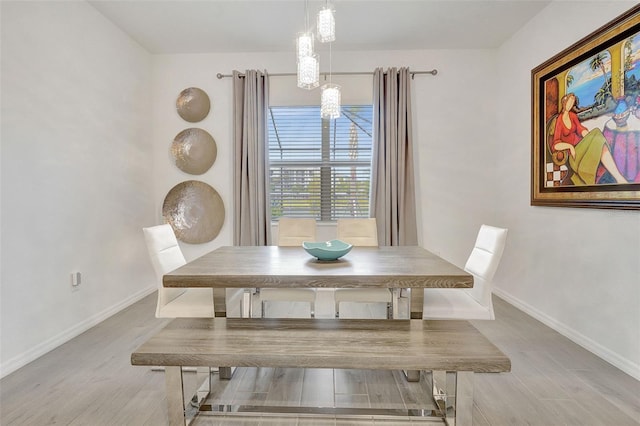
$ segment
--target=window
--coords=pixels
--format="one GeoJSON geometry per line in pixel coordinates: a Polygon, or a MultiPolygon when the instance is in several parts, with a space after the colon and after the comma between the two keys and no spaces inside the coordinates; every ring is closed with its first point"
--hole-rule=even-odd
{"type": "Polygon", "coordinates": [[[321,120],[319,106],[270,107],[268,132],[269,158],[269,176],[272,219],[284,216],[293,217],[309,217],[324,221],[332,221],[338,218],[359,217],[369,217],[369,195],[372,149],[372,105],[342,106],[341,118],[334,120],[321,120]]]}

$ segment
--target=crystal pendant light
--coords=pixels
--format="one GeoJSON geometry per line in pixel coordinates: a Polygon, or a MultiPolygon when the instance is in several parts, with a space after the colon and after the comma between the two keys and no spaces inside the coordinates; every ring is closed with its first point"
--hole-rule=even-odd
{"type": "Polygon", "coordinates": [[[322,119],[336,119],[340,117],[341,95],[340,86],[335,84],[327,83],[321,87],[321,115],[322,119]]]}
{"type": "Polygon", "coordinates": [[[319,41],[323,43],[328,42],[335,41],[335,26],[334,11],[332,7],[328,3],[318,12],[317,19],[317,36],[319,41]]]}
{"type": "Polygon", "coordinates": [[[329,82],[321,87],[321,119],[336,119],[340,117],[341,97],[340,86],[338,85],[332,84],[331,78],[332,74],[332,44],[329,42],[329,82]]]}
{"type": "Polygon", "coordinates": [[[309,32],[303,32],[298,34],[296,41],[296,46],[297,56],[298,62],[302,57],[310,56],[314,54],[314,38],[313,33],[309,32]]]}
{"type": "Polygon", "coordinates": [[[305,56],[298,59],[297,67],[297,87],[310,90],[319,86],[319,63],[316,55],[309,56],[305,56]]]}
{"type": "Polygon", "coordinates": [[[309,90],[319,87],[319,63],[317,55],[314,54],[314,34],[309,29],[308,0],[305,0],[305,32],[299,33],[296,42],[297,66],[297,87],[309,90]]]}

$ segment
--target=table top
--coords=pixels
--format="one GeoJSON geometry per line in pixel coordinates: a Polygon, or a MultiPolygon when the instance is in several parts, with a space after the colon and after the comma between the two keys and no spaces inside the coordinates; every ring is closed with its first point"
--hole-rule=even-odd
{"type": "Polygon", "coordinates": [[[473,286],[473,276],[436,255],[418,246],[368,247],[355,247],[344,257],[335,261],[320,261],[312,257],[300,247],[256,246],[225,246],[208,253],[165,275],[162,282],[165,287],[197,287],[230,288],[262,287],[279,288],[287,287],[332,288],[469,288],[473,286]]]}

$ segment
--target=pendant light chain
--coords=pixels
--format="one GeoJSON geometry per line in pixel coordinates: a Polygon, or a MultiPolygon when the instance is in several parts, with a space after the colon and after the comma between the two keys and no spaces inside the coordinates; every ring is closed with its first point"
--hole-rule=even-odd
{"type": "Polygon", "coordinates": [[[332,42],[329,42],[329,82],[331,85],[332,79],[332,42]]]}

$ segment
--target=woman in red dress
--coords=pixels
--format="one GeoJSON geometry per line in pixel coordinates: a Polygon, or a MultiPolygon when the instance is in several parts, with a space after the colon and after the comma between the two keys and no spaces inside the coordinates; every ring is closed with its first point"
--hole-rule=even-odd
{"type": "Polygon", "coordinates": [[[552,147],[553,151],[569,151],[569,164],[574,173],[570,178],[575,185],[595,185],[598,169],[601,165],[610,173],[617,183],[628,183],[620,172],[611,154],[609,145],[600,129],[589,130],[581,124],[576,113],[572,111],[576,102],[575,94],[569,93],[561,98],[561,110],[556,120],[552,147]]]}

